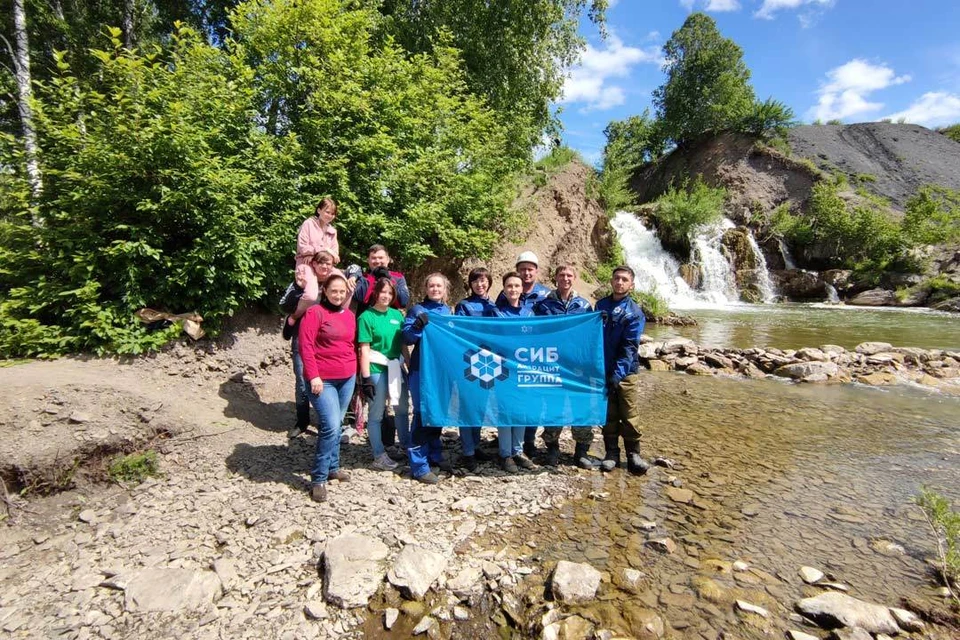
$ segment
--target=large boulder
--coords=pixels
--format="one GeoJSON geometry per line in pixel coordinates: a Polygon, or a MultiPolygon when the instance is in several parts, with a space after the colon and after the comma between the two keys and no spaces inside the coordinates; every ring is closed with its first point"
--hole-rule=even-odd
{"type": "Polygon", "coordinates": [[[800,600],[797,604],[797,609],[802,613],[812,618],[822,625],[832,627],[842,626],[849,627],[859,627],[873,634],[897,634],[900,630],[899,626],[888,608],[880,605],[865,602],[843,593],[830,591],[813,597],[800,600]]]}
{"type": "Polygon", "coordinates": [[[893,291],[879,288],[875,288],[860,293],[848,300],[848,304],[859,306],[891,306],[897,304],[896,296],[893,291]]]}
{"type": "Polygon", "coordinates": [[[809,379],[814,376],[824,375],[827,378],[836,378],[840,373],[840,368],[836,363],[830,362],[810,361],[783,365],[774,370],[774,374],[780,377],[788,377],[795,380],[800,380],[809,379]]]}
{"type": "Polygon", "coordinates": [[[221,593],[221,583],[216,573],[209,571],[198,571],[185,569],[150,568],[140,570],[129,576],[124,576],[125,605],[126,611],[180,612],[207,608],[221,593]]]}
{"type": "Polygon", "coordinates": [[[822,300],[826,299],[828,295],[826,284],[818,272],[799,269],[773,271],[771,275],[774,280],[777,291],[788,299],[797,301],[822,300]]]}
{"type": "Polygon", "coordinates": [[[574,563],[567,561],[559,561],[555,569],[551,581],[551,590],[554,597],[557,601],[567,604],[576,604],[591,601],[595,596],[601,582],[601,573],[587,563],[574,563]]]}
{"type": "Polygon", "coordinates": [[[387,575],[389,582],[400,590],[405,597],[415,600],[422,599],[435,581],[440,577],[447,565],[447,557],[418,545],[407,545],[398,555],[387,575]]]}
{"type": "Polygon", "coordinates": [[[939,311],[945,311],[949,312],[960,313],[960,296],[944,300],[933,305],[932,308],[939,311]]]}
{"type": "Polygon", "coordinates": [[[328,541],[323,557],[325,581],[324,586],[324,596],[327,602],[343,608],[352,608],[366,606],[379,587],[386,571],[386,559],[389,553],[388,547],[382,541],[351,532],[328,541]]]}

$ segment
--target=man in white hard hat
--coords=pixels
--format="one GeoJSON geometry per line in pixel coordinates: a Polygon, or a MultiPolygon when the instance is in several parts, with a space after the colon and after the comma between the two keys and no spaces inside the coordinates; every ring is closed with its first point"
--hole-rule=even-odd
{"type": "MultiPolygon", "coordinates": [[[[549,294],[550,289],[538,282],[539,262],[536,254],[531,251],[524,251],[518,255],[516,263],[516,270],[520,276],[523,287],[520,298],[521,306],[527,308],[532,312],[534,305],[549,294]]],[[[502,291],[497,299],[497,304],[501,304],[505,299],[502,291]]]]}
{"type": "MultiPolygon", "coordinates": [[[[536,254],[528,250],[519,254],[516,261],[516,270],[520,277],[522,285],[522,290],[520,298],[521,307],[525,307],[532,313],[535,304],[546,297],[550,293],[550,289],[537,281],[539,266],[539,262],[536,254]]],[[[536,434],[538,426],[525,427],[523,451],[528,458],[532,458],[536,451],[536,434]]],[[[497,300],[498,306],[506,300],[502,291],[497,300]]]]}

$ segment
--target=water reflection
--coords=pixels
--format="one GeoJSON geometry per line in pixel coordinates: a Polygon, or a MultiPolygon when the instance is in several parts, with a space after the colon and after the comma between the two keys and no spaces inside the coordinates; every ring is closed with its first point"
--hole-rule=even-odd
{"type": "Polygon", "coordinates": [[[648,325],[645,333],[657,339],[676,336],[688,337],[706,346],[735,348],[774,347],[783,349],[835,344],[851,349],[863,341],[883,341],[899,346],[951,349],[960,349],[960,315],[913,309],[868,309],[844,306],[780,304],[776,305],[739,305],[721,309],[692,309],[681,312],[698,319],[699,327],[664,327],[648,325]]]}
{"type": "Polygon", "coordinates": [[[592,476],[592,490],[608,498],[572,501],[556,517],[543,517],[484,542],[492,548],[507,547],[548,569],[527,581],[530,593],[541,591],[550,566],[560,559],[589,563],[608,572],[612,581],[603,585],[597,602],[577,610],[590,621],[622,633],[640,634],[636,625],[648,608],[663,616],[679,637],[717,637],[720,632],[749,637],[785,628],[790,607],[800,597],[820,591],[801,584],[796,571],[802,565],[814,565],[850,587],[853,596],[894,606],[904,596],[933,598],[929,570],[922,558],[934,548],[912,500],[922,484],[933,485],[958,505],[960,493],[960,400],[845,386],[809,386],[652,374],[645,376],[647,404],[644,444],[647,455],[661,455],[677,460],[677,468],[637,479],[620,472],[592,476]],[[732,609],[736,597],[770,608],[771,619],[745,620],[732,609]],[[679,504],[666,497],[668,475],[673,474],[695,495],[689,504],[679,504]],[[618,587],[618,576],[627,566],[642,570],[646,576],[642,586],[632,592],[618,587]],[[646,544],[650,535],[671,537],[677,544],[676,553],[663,555],[646,544]],[[732,571],[735,559],[749,563],[748,571],[732,571]],[[641,526],[649,519],[659,523],[652,535],[641,526]],[[533,554],[524,544],[531,539],[538,543],[533,554]]]}

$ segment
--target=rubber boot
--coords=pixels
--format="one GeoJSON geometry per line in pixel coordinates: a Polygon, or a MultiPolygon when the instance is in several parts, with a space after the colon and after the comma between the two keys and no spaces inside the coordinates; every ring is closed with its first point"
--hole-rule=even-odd
{"type": "Polygon", "coordinates": [[[618,467],[620,463],[620,459],[619,436],[604,436],[605,455],[601,465],[601,470],[609,472],[618,467]]]}
{"type": "Polygon", "coordinates": [[[553,443],[548,443],[546,453],[546,460],[545,462],[546,466],[555,467],[558,465],[560,453],[560,446],[558,441],[553,443]]]}
{"type": "Polygon", "coordinates": [[[582,469],[591,470],[595,470],[599,467],[599,462],[589,456],[589,443],[577,443],[576,445],[574,457],[575,457],[577,466],[582,469]]]}

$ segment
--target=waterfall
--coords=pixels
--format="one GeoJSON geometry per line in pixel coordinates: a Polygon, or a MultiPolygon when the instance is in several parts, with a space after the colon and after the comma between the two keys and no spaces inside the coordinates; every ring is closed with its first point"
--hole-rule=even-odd
{"type": "Polygon", "coordinates": [[[825,283],[824,282],[827,296],[826,302],[830,304],[840,304],[840,299],[838,293],[835,287],[829,283],[825,283]]]}
{"type": "Polygon", "coordinates": [[[623,249],[627,262],[636,272],[636,290],[655,293],[667,300],[670,307],[676,309],[700,308],[714,306],[724,306],[738,300],[736,291],[732,284],[729,265],[719,250],[719,240],[725,228],[698,234],[695,242],[700,239],[703,247],[699,264],[705,285],[708,280],[723,283],[712,288],[705,287],[703,291],[693,291],[680,275],[680,266],[677,260],[663,248],[655,232],[646,228],[638,218],[629,212],[621,211],[616,213],[611,224],[623,249]],[[723,291],[732,287],[732,296],[728,297],[723,291]]]}
{"type": "Polygon", "coordinates": [[[654,231],[646,228],[638,218],[629,212],[619,211],[611,221],[628,263],[636,272],[636,290],[655,293],[666,299],[671,307],[697,306],[697,297],[680,275],[679,264],[662,246],[654,231]]]}
{"type": "Polygon", "coordinates": [[[754,254],[757,265],[757,284],[760,290],[763,302],[768,303],[773,302],[777,296],[775,288],[771,280],[764,254],[760,249],[751,230],[749,230],[747,235],[749,244],[754,254]]]}
{"type": "Polygon", "coordinates": [[[793,258],[788,246],[784,240],[778,237],[777,240],[782,258],[784,262],[784,268],[788,270],[792,270],[797,268],[796,262],[793,258]]]}
{"type": "Polygon", "coordinates": [[[718,223],[698,227],[691,242],[692,253],[691,258],[693,263],[699,267],[702,275],[701,286],[701,294],[707,302],[716,303],[736,302],[739,298],[730,263],[720,249],[722,236],[726,230],[735,227],[734,223],[725,217],[718,223]]]}

